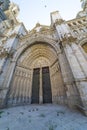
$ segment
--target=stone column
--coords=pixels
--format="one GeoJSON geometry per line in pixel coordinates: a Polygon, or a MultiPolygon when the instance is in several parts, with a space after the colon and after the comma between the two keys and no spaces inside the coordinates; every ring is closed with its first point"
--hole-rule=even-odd
{"type": "Polygon", "coordinates": [[[42,68],[40,68],[40,83],[39,96],[39,103],[42,104],[43,103],[43,99],[42,90],[42,68]]]}
{"type": "Polygon", "coordinates": [[[29,87],[29,104],[31,104],[32,91],[32,86],[33,74],[33,68],[30,72],[30,79],[29,83],[30,81],[29,85],[31,85],[27,87],[29,87]]]}

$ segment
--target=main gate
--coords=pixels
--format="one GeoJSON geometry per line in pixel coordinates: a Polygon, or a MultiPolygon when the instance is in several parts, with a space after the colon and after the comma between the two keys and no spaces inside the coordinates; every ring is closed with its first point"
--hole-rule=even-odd
{"type": "Polygon", "coordinates": [[[51,87],[50,78],[49,67],[45,67],[41,68],[42,70],[42,82],[40,79],[40,68],[35,68],[33,71],[32,87],[32,92],[31,103],[39,103],[39,97],[40,87],[42,86],[42,91],[43,99],[43,103],[52,103],[52,96],[51,87]],[[41,86],[40,85],[40,80],[42,84],[41,86]]]}

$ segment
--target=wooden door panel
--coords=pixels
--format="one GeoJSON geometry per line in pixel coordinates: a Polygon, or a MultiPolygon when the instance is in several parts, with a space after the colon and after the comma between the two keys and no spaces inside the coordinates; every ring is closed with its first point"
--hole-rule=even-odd
{"type": "Polygon", "coordinates": [[[49,67],[43,67],[42,70],[42,81],[43,95],[43,103],[52,103],[52,98],[51,85],[50,78],[49,67]]]}
{"type": "Polygon", "coordinates": [[[40,68],[37,68],[33,70],[33,74],[32,85],[32,92],[31,103],[39,103],[39,92],[40,78],[40,68]]]}

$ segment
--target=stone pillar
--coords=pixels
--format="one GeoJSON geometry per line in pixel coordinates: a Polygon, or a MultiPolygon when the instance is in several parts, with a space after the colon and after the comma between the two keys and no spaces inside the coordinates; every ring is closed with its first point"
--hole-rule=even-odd
{"type": "Polygon", "coordinates": [[[79,49],[86,60],[87,60],[87,55],[83,48],[82,49],[81,45],[78,45],[79,49]]]}
{"type": "Polygon", "coordinates": [[[40,83],[39,96],[39,103],[42,104],[43,103],[43,99],[42,90],[42,68],[40,68],[40,83]]]}
{"type": "Polygon", "coordinates": [[[29,82],[30,88],[28,85],[29,89],[29,104],[31,104],[32,91],[32,82],[33,78],[32,80],[33,76],[33,68],[30,73],[30,82],[29,80],[30,84],[29,82]]]}
{"type": "Polygon", "coordinates": [[[67,104],[68,102],[69,107],[73,107],[78,101],[79,103],[79,97],[76,87],[75,88],[74,78],[70,67],[66,56],[64,52],[60,52],[58,55],[59,62],[62,74],[64,85],[67,97],[67,99],[65,99],[65,103],[67,104]]]}
{"type": "Polygon", "coordinates": [[[9,90],[9,88],[12,78],[14,71],[16,63],[16,61],[12,61],[11,64],[10,64],[8,69],[6,75],[5,79],[2,85],[2,92],[1,90],[2,95],[1,100],[2,98],[2,104],[0,106],[3,107],[6,105],[7,101],[6,97],[7,99],[7,94],[9,90]]]}
{"type": "MultiPolygon", "coordinates": [[[[86,110],[87,108],[87,61],[83,55],[81,51],[80,49],[79,51],[78,45],[74,44],[76,43],[71,43],[71,45],[67,44],[66,45],[64,49],[65,51],[66,56],[70,65],[74,78],[78,91],[80,95],[81,100],[81,104],[80,105],[84,107],[86,110]]],[[[86,111],[85,112],[86,114],[86,111]]]]}

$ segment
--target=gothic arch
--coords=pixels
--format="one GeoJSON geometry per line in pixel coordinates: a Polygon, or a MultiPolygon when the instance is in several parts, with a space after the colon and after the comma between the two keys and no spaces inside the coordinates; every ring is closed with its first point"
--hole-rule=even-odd
{"type": "MultiPolygon", "coordinates": [[[[23,43],[17,50],[17,51],[14,56],[14,60],[13,61],[15,60],[15,65],[13,73],[13,77],[10,86],[10,90],[8,94],[8,104],[12,105],[13,104],[30,103],[31,103],[31,96],[32,82],[33,68],[41,68],[47,66],[49,66],[50,74],[51,83],[52,89],[52,102],[55,103],[64,103],[66,99],[65,100],[66,95],[63,84],[63,82],[62,78],[61,73],[58,62],[58,55],[57,55],[59,51],[58,46],[58,42],[57,44],[54,40],[47,38],[36,37],[36,38],[27,39],[27,43],[25,40],[23,43]],[[37,61],[41,60],[42,57],[43,63],[42,65],[41,63],[41,67],[39,66],[38,65],[39,62],[37,61]]],[[[41,95],[40,96],[41,98],[41,95]]]]}
{"type": "MultiPolygon", "coordinates": [[[[58,43],[58,41],[56,41],[53,39],[51,39],[47,37],[40,36],[34,37],[32,36],[31,38],[27,38],[27,41],[26,39],[25,41],[26,37],[24,39],[23,44],[18,47],[17,51],[14,56],[13,59],[17,60],[24,51],[26,51],[26,49],[35,44],[37,44],[41,42],[42,43],[47,44],[54,49],[57,54],[58,54],[59,50],[58,43]]],[[[21,40],[20,42],[22,42],[21,40]]]]}

